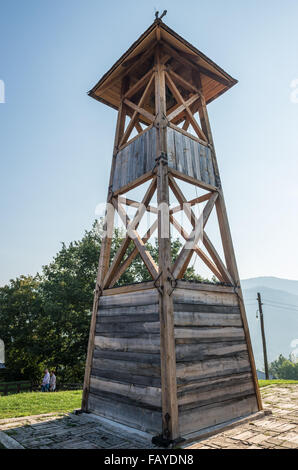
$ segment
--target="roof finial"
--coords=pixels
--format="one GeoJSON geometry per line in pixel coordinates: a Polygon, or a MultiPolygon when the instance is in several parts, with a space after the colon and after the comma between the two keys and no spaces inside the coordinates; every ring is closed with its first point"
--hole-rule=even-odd
{"type": "Polygon", "coordinates": [[[161,21],[163,17],[167,14],[167,10],[164,10],[160,17],[159,16],[159,11],[156,11],[155,13],[155,17],[156,21],[161,21]]]}

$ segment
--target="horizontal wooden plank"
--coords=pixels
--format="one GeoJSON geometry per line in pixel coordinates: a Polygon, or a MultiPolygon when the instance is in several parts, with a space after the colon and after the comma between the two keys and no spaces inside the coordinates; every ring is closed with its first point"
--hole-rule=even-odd
{"type": "Polygon", "coordinates": [[[159,321],[157,322],[125,322],[101,322],[97,323],[96,328],[96,333],[102,335],[102,334],[119,337],[119,332],[122,338],[122,334],[126,334],[138,336],[141,334],[143,335],[150,334],[160,334],[160,325],[159,321]]]}
{"type": "Polygon", "coordinates": [[[116,306],[109,308],[110,307],[100,306],[98,314],[99,317],[108,316],[131,316],[133,315],[137,317],[139,316],[141,317],[145,315],[151,315],[158,314],[158,304],[150,304],[146,305],[139,305],[131,306],[127,305],[123,306],[116,306]]]}
{"type": "Polygon", "coordinates": [[[176,362],[200,361],[224,357],[231,356],[235,355],[236,353],[247,352],[247,346],[244,340],[241,343],[240,341],[234,342],[216,342],[200,343],[202,342],[187,344],[176,344],[176,362]]]}
{"type": "Polygon", "coordinates": [[[160,350],[160,339],[159,335],[152,335],[146,339],[142,338],[114,338],[95,335],[95,346],[102,350],[123,351],[133,352],[148,353],[155,353],[159,354],[160,350]]]}
{"type": "MultiPolygon", "coordinates": [[[[116,338],[115,337],[119,339],[124,338],[130,338],[141,339],[145,341],[145,342],[150,341],[156,336],[158,339],[160,336],[159,332],[154,332],[150,333],[142,331],[138,332],[131,331],[127,330],[125,332],[122,328],[122,330],[117,332],[118,333],[114,333],[110,331],[102,331],[96,332],[96,334],[102,336],[100,337],[114,338],[116,338]]],[[[101,329],[100,326],[98,329],[102,330],[101,329]]]]}
{"type": "Polygon", "coordinates": [[[160,365],[160,354],[139,353],[139,352],[135,353],[135,352],[102,350],[95,348],[94,351],[94,358],[100,359],[102,358],[125,361],[131,361],[135,362],[144,363],[156,364],[160,365]]]}
{"type": "Polygon", "coordinates": [[[121,382],[119,383],[133,384],[161,388],[161,382],[160,377],[156,376],[137,375],[131,374],[128,375],[127,372],[120,371],[116,370],[106,370],[102,369],[92,368],[91,376],[102,379],[107,379],[111,381],[121,382]]]}
{"type": "Polygon", "coordinates": [[[203,327],[207,326],[216,327],[227,327],[229,326],[234,327],[238,327],[242,326],[242,322],[240,314],[203,313],[193,312],[180,312],[175,311],[174,316],[174,320],[175,326],[198,326],[203,327]]]}
{"type": "Polygon", "coordinates": [[[234,288],[229,286],[225,286],[213,284],[209,284],[196,282],[182,280],[178,280],[177,283],[177,289],[181,288],[184,289],[199,291],[205,291],[223,293],[230,293],[234,294],[234,288]]]}
{"type": "Polygon", "coordinates": [[[159,377],[160,375],[160,364],[152,363],[144,363],[128,361],[117,360],[104,358],[93,358],[93,369],[99,369],[109,371],[114,371],[127,373],[127,375],[135,375],[159,377]]]}
{"type": "Polygon", "coordinates": [[[247,381],[252,381],[252,375],[250,371],[245,373],[235,374],[217,377],[211,378],[202,379],[199,381],[193,383],[178,385],[178,396],[181,397],[189,393],[196,392],[200,390],[204,392],[216,389],[216,388],[225,387],[229,385],[234,385],[249,382],[247,381]]]}
{"type": "Polygon", "coordinates": [[[208,405],[208,404],[225,401],[229,399],[244,397],[255,393],[253,381],[251,377],[244,382],[242,381],[224,384],[218,386],[206,387],[206,390],[198,388],[197,390],[187,391],[183,391],[178,397],[179,412],[181,412],[185,410],[208,405]]]}
{"type": "Polygon", "coordinates": [[[236,314],[240,315],[240,310],[238,306],[221,305],[219,304],[215,305],[211,304],[189,303],[180,303],[174,302],[174,310],[178,312],[195,312],[199,313],[222,314],[236,314]]]}
{"type": "Polygon", "coordinates": [[[138,283],[125,285],[125,286],[114,287],[107,289],[106,288],[103,292],[103,296],[117,295],[119,294],[135,292],[147,290],[151,289],[151,291],[154,287],[154,285],[153,281],[148,281],[146,282],[138,283]]]}
{"type": "Polygon", "coordinates": [[[238,306],[239,302],[236,294],[204,291],[185,289],[175,289],[174,294],[174,302],[181,303],[197,303],[206,304],[219,305],[238,306]]]}
{"type": "Polygon", "coordinates": [[[194,363],[188,362],[184,363],[178,362],[176,366],[177,374],[177,383],[181,384],[186,383],[195,382],[203,379],[230,375],[247,372],[250,372],[250,365],[247,353],[244,352],[230,357],[225,357],[203,361],[193,362],[194,363]]]}
{"type": "MultiPolygon", "coordinates": [[[[138,333],[141,332],[156,333],[160,331],[159,316],[157,313],[138,316],[136,315],[122,315],[106,316],[99,314],[97,318],[97,333],[106,332],[116,333],[122,331],[130,331],[138,333]]],[[[224,313],[210,313],[175,311],[174,316],[175,326],[231,326],[240,327],[242,324],[240,314],[224,313]]]]}
{"type": "Polygon", "coordinates": [[[101,392],[117,395],[127,398],[132,401],[139,405],[145,404],[146,405],[150,405],[156,407],[161,407],[161,390],[160,388],[145,386],[141,386],[133,384],[126,384],[104,380],[93,377],[91,379],[91,386],[95,390],[101,392]]]}
{"type": "Polygon", "coordinates": [[[157,304],[158,302],[158,293],[156,289],[152,289],[139,292],[130,292],[128,293],[109,296],[101,296],[99,306],[110,308],[120,306],[148,305],[157,304]]]}
{"type": "Polygon", "coordinates": [[[159,314],[157,313],[141,314],[137,315],[136,313],[132,314],[122,314],[118,309],[114,309],[115,315],[101,315],[101,310],[97,318],[97,324],[108,324],[112,325],[116,323],[118,324],[125,323],[125,324],[129,323],[131,326],[131,328],[134,328],[134,324],[139,323],[137,324],[159,322],[159,314]]]}
{"type": "MultiPolygon", "coordinates": [[[[130,397],[124,394],[118,394],[96,388],[94,386],[90,386],[90,391],[94,396],[100,399],[107,399],[112,401],[115,403],[122,403],[125,405],[129,405],[151,411],[155,411],[160,412],[161,410],[161,406],[156,404],[159,402],[157,400],[155,405],[153,404],[153,400],[151,400],[152,403],[146,403],[141,401],[142,397],[138,400],[134,398],[130,398],[130,397]]],[[[106,383],[115,384],[117,382],[108,382],[106,383]]],[[[123,384],[129,387],[131,384],[123,384]]],[[[142,387],[141,385],[136,387],[142,387]]]]}
{"type": "Polygon", "coordinates": [[[223,341],[232,340],[241,340],[245,338],[244,332],[243,328],[229,327],[222,327],[218,328],[216,327],[212,328],[190,327],[188,328],[184,327],[177,327],[174,329],[175,335],[175,339],[180,340],[188,339],[199,340],[212,340],[216,341],[218,339],[223,341]]]}
{"type": "Polygon", "coordinates": [[[179,414],[179,427],[180,433],[183,437],[189,433],[201,430],[205,428],[219,424],[222,424],[230,420],[247,416],[258,411],[257,403],[255,396],[249,396],[245,398],[230,400],[223,402],[217,403],[204,407],[200,407],[196,409],[187,410],[179,414]]]}
{"type": "Polygon", "coordinates": [[[112,420],[141,430],[141,431],[159,434],[162,430],[162,419],[161,412],[118,402],[116,402],[107,398],[97,397],[91,393],[89,397],[89,410],[99,415],[112,420]]]}

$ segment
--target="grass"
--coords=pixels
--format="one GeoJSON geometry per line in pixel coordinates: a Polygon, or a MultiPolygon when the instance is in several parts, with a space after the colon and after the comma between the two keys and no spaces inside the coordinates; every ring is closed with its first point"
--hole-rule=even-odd
{"type": "Polygon", "coordinates": [[[76,390],[74,391],[67,391],[51,393],[31,392],[5,396],[0,397],[0,419],[14,418],[26,416],[50,413],[54,412],[59,413],[70,412],[77,408],[80,408],[81,404],[82,390],[76,390]]]}
{"type": "MultiPolygon", "coordinates": [[[[75,409],[80,408],[81,404],[82,390],[76,390],[74,391],[64,391],[52,393],[30,392],[4,396],[0,397],[0,419],[14,418],[49,413],[64,413],[73,411],[75,409]]],[[[260,387],[264,387],[269,385],[290,384],[298,384],[298,381],[292,380],[259,380],[260,387]]]]}
{"type": "Polygon", "coordinates": [[[297,384],[298,386],[298,381],[296,380],[259,380],[259,385],[261,388],[269,385],[290,384],[297,384]]]}

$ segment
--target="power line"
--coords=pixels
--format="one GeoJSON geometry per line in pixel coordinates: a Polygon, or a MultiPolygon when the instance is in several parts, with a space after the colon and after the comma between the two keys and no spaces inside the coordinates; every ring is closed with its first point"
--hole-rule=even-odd
{"type": "Polygon", "coordinates": [[[274,304],[278,304],[283,306],[287,306],[291,307],[298,308],[297,304],[291,304],[283,302],[278,301],[270,300],[265,299],[266,302],[269,302],[274,304]]]}
{"type": "Polygon", "coordinates": [[[263,304],[269,306],[270,306],[270,307],[278,309],[282,309],[295,312],[298,312],[298,309],[277,305],[271,304],[266,302],[266,303],[263,304]]]}

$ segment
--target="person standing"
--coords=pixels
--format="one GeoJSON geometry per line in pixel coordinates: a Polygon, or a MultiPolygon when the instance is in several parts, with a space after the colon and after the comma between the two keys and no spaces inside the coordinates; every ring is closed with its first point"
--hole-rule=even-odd
{"type": "Polygon", "coordinates": [[[50,375],[48,369],[45,369],[45,374],[42,383],[41,391],[44,392],[45,392],[49,391],[50,383],[50,375]]]}
{"type": "Polygon", "coordinates": [[[53,392],[56,390],[56,378],[54,370],[52,370],[50,374],[50,391],[53,392]]]}

